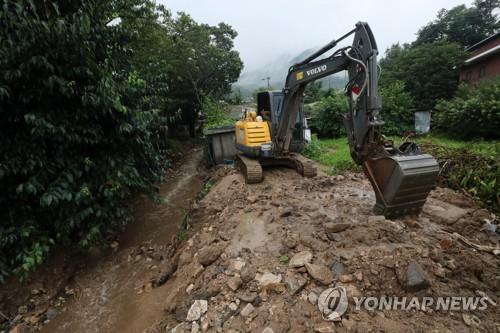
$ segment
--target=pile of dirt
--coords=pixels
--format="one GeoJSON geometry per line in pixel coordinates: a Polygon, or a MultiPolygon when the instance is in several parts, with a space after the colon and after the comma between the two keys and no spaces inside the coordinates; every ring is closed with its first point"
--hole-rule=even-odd
{"type": "Polygon", "coordinates": [[[486,210],[476,208],[470,200],[447,189],[439,188],[432,192],[422,214],[418,217],[390,220],[372,214],[374,198],[369,182],[361,175],[330,176],[323,174],[311,179],[303,178],[290,169],[267,169],[263,183],[248,186],[236,171],[227,168],[218,170],[220,179],[206,196],[194,206],[190,213],[188,238],[177,250],[172,260],[164,265],[154,284],[169,291],[165,301],[165,317],[151,327],[148,332],[319,332],[434,331],[438,332],[467,331],[499,332],[497,299],[500,295],[499,235],[484,226],[488,223],[495,225],[494,217],[486,210]],[[472,311],[435,311],[431,308],[404,310],[375,310],[354,307],[354,297],[379,297],[384,295],[401,297],[480,296],[487,301],[487,309],[472,311]],[[318,299],[324,290],[341,286],[346,289],[349,304],[346,312],[331,321],[326,320],[318,308],[318,299]]]}

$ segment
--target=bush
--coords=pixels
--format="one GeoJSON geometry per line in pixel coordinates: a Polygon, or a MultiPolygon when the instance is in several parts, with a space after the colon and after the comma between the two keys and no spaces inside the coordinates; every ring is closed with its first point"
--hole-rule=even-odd
{"type": "Polygon", "coordinates": [[[342,93],[333,91],[328,95],[316,103],[309,105],[310,109],[311,122],[310,125],[311,129],[321,137],[337,137],[344,136],[346,133],[343,121],[343,116],[348,110],[348,103],[346,98],[342,93]]]}
{"type": "Polygon", "coordinates": [[[413,104],[413,99],[410,94],[405,91],[404,83],[400,81],[396,81],[380,89],[380,94],[382,97],[382,117],[385,122],[385,125],[383,129],[384,134],[389,135],[399,135],[407,131],[414,129],[414,114],[415,110],[413,104]]]}
{"type": "Polygon", "coordinates": [[[464,84],[460,86],[455,97],[448,101],[442,100],[437,104],[434,119],[435,125],[438,130],[460,138],[475,138],[479,137],[488,138],[500,138],[500,78],[494,80],[481,83],[478,87],[470,86],[464,84]]]}
{"type": "Polygon", "coordinates": [[[499,150],[492,154],[482,154],[478,153],[472,148],[450,148],[440,144],[433,144],[425,141],[422,145],[426,152],[430,153],[439,161],[440,167],[440,171],[439,180],[442,186],[446,186],[456,190],[464,189],[475,198],[483,205],[495,211],[500,211],[500,176],[499,150]]]}
{"type": "Polygon", "coordinates": [[[235,124],[235,120],[228,115],[223,105],[217,102],[213,99],[209,97],[205,97],[202,104],[202,114],[204,115],[205,119],[204,127],[207,129],[235,124]]]}
{"type": "Polygon", "coordinates": [[[119,228],[129,220],[126,201],[135,192],[154,193],[153,183],[160,180],[166,165],[166,158],[162,128],[164,121],[157,111],[139,110],[123,101],[121,97],[139,89],[145,83],[120,74],[116,64],[116,52],[122,52],[120,41],[127,36],[120,28],[106,26],[108,18],[96,2],[67,1],[58,8],[54,3],[41,4],[37,10],[31,1],[6,1],[0,13],[0,165],[0,281],[12,271],[23,275],[41,263],[53,245],[59,243],[74,243],[87,247],[100,242],[109,231],[119,228]]]}

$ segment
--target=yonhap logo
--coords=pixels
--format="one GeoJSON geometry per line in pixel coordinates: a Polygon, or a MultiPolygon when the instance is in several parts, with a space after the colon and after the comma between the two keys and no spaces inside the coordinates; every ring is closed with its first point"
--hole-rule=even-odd
{"type": "Polygon", "coordinates": [[[333,321],[338,321],[342,315],[346,312],[348,305],[348,301],[346,289],[342,286],[338,286],[334,288],[328,288],[322,292],[318,299],[318,307],[321,313],[324,320],[333,321]]]}

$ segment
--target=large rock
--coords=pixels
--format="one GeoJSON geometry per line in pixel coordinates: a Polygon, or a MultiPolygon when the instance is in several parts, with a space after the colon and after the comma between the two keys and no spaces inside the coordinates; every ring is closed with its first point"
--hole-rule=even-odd
{"type": "Polygon", "coordinates": [[[406,291],[410,292],[414,292],[425,289],[431,286],[427,275],[419,264],[415,261],[411,261],[408,266],[404,277],[401,282],[402,288],[406,291]]]}
{"type": "Polygon", "coordinates": [[[208,308],[208,302],[205,300],[195,300],[193,304],[191,306],[186,317],[186,321],[195,321],[199,320],[202,315],[207,312],[208,308]]]}
{"type": "Polygon", "coordinates": [[[324,285],[328,285],[333,282],[334,278],[333,279],[333,275],[331,272],[326,266],[314,264],[306,263],[305,266],[309,275],[315,280],[320,283],[324,285]]]}
{"type": "Polygon", "coordinates": [[[219,244],[212,244],[204,246],[199,252],[198,255],[198,262],[204,266],[207,266],[211,264],[216,260],[217,260],[224,250],[226,246],[226,245],[222,243],[217,243],[219,244]]]}
{"type": "Polygon", "coordinates": [[[289,263],[289,266],[295,268],[301,267],[305,265],[306,263],[310,263],[312,259],[313,256],[311,252],[307,251],[303,251],[294,255],[291,259],[289,263]]]}

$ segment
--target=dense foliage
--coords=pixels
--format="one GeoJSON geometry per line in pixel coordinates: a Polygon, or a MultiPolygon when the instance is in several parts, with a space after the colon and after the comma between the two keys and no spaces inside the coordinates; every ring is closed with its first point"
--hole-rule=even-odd
{"type": "Polygon", "coordinates": [[[224,106],[216,101],[212,98],[207,96],[204,99],[202,106],[202,112],[204,116],[204,128],[207,129],[218,127],[234,125],[235,120],[229,116],[224,106]]]}
{"type": "Polygon", "coordinates": [[[460,138],[475,138],[479,137],[488,138],[500,138],[500,77],[495,80],[484,82],[477,87],[465,85],[460,86],[456,95],[453,99],[440,101],[436,107],[436,111],[434,115],[435,125],[440,131],[447,133],[460,138]]]}
{"type": "Polygon", "coordinates": [[[427,44],[411,45],[406,44],[402,46],[397,44],[388,49],[384,58],[379,62],[382,68],[381,81],[381,86],[386,87],[398,81],[404,82],[405,90],[411,95],[414,100],[415,109],[421,111],[427,111],[433,109],[438,99],[447,98],[451,98],[454,94],[458,85],[459,69],[465,57],[465,53],[462,49],[460,45],[446,42],[435,42],[427,44]]]}
{"type": "Polygon", "coordinates": [[[429,43],[437,41],[445,41],[457,43],[464,47],[471,46],[500,30],[500,22],[498,19],[498,8],[500,8],[500,0],[475,0],[471,7],[463,5],[456,6],[448,10],[442,9],[438,12],[437,19],[427,24],[418,31],[418,37],[416,43],[429,43]]]}
{"type": "Polygon", "coordinates": [[[474,151],[473,146],[457,148],[448,147],[442,144],[437,144],[423,141],[422,145],[426,152],[431,153],[439,161],[440,169],[439,180],[442,186],[446,186],[458,190],[463,189],[476,199],[483,205],[497,212],[500,211],[500,143],[489,143],[494,147],[493,152],[485,154],[474,151]]]}
{"type": "Polygon", "coordinates": [[[126,202],[135,191],[154,195],[155,190],[152,184],[160,180],[168,163],[166,149],[166,131],[174,121],[189,119],[194,122],[206,93],[216,96],[226,94],[242,67],[237,52],[232,50],[232,41],[236,34],[229,26],[222,24],[215,27],[198,24],[184,13],[175,19],[165,9],[145,0],[119,0],[98,2],[78,0],[37,2],[29,0],[2,0],[0,13],[0,280],[13,272],[24,274],[41,262],[54,244],[75,243],[85,247],[99,243],[110,232],[120,227],[129,220],[126,202]]]}
{"type": "Polygon", "coordinates": [[[381,88],[380,93],[383,101],[383,105],[381,114],[385,124],[383,129],[385,134],[390,135],[400,135],[407,131],[413,130],[415,122],[414,121],[414,101],[411,95],[405,91],[404,83],[400,81],[396,81],[381,88]]]}
{"type": "Polygon", "coordinates": [[[344,136],[346,133],[343,121],[343,114],[347,113],[348,109],[348,104],[347,99],[343,93],[336,92],[332,90],[324,97],[314,104],[309,104],[308,109],[305,110],[311,116],[311,121],[310,125],[311,129],[321,137],[337,137],[344,136]]]}

